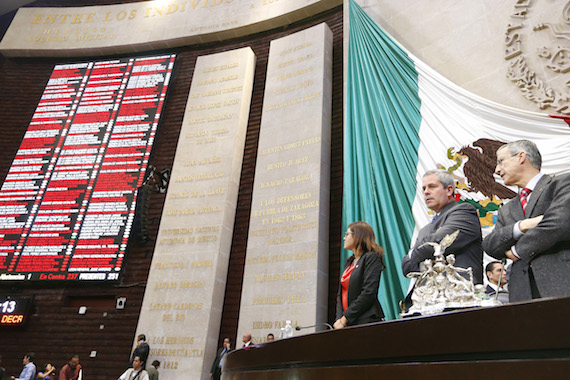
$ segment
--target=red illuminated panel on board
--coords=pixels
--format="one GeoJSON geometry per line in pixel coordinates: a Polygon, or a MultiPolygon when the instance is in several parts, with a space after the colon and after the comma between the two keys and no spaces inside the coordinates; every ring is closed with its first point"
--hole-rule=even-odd
{"type": "Polygon", "coordinates": [[[0,192],[0,280],[118,280],[134,218],[137,188],[142,184],[175,59],[174,54],[155,57],[122,59],[56,66],[50,78],[0,192]]]}

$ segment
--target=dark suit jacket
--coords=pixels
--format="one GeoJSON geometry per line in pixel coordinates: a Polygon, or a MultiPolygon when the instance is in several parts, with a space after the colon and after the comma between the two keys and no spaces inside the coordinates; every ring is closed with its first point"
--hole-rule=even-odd
{"type": "MultiPolygon", "coordinates": [[[[384,318],[384,314],[378,299],[378,292],[381,274],[384,266],[378,254],[374,252],[367,252],[361,256],[352,272],[349,280],[348,293],[348,308],[343,312],[342,299],[342,288],[339,283],[339,288],[337,296],[336,315],[337,320],[344,315],[348,321],[348,325],[355,325],[380,321],[384,318]]],[[[345,269],[353,262],[355,256],[351,256],[346,262],[345,269]]]]}
{"type": "Polygon", "coordinates": [[[570,295],[570,175],[565,175],[554,177],[546,175],[539,180],[527,204],[526,215],[523,213],[521,204],[516,198],[506,204],[499,210],[498,217],[494,230],[486,237],[483,243],[483,247],[488,254],[498,259],[505,258],[505,252],[514,245],[520,259],[512,264],[509,282],[510,303],[532,299],[529,271],[530,265],[541,297],[549,297],[570,295]],[[513,237],[513,227],[518,220],[543,215],[545,216],[538,226],[528,231],[517,241],[513,237]]]}
{"type": "MultiPolygon", "coordinates": [[[[212,373],[215,377],[219,378],[219,377],[221,373],[219,366],[221,360],[223,356],[221,355],[224,349],[223,347],[218,350],[218,351],[215,359],[212,365],[212,367],[210,373],[212,373]]],[[[232,351],[231,348],[230,350],[226,352],[226,355],[232,351]]]]}
{"type": "Polygon", "coordinates": [[[143,342],[140,346],[137,346],[134,350],[129,363],[132,368],[133,361],[135,356],[139,356],[141,361],[142,361],[142,368],[145,369],[146,367],[146,362],[148,358],[150,350],[150,348],[147,342],[143,342]]]}
{"type": "Polygon", "coordinates": [[[436,220],[421,229],[411,252],[405,256],[402,262],[402,269],[404,276],[411,272],[419,272],[419,264],[426,259],[434,259],[433,255],[434,251],[433,246],[427,245],[420,248],[421,245],[427,242],[435,242],[439,243],[445,236],[459,230],[461,231],[451,246],[446,249],[446,254],[454,253],[456,260],[454,266],[464,268],[472,267],[475,285],[483,283],[483,273],[482,260],[483,252],[481,244],[482,240],[481,228],[479,218],[476,210],[471,204],[465,203],[460,203],[453,201],[447,205],[440,211],[439,216],[436,220]]]}

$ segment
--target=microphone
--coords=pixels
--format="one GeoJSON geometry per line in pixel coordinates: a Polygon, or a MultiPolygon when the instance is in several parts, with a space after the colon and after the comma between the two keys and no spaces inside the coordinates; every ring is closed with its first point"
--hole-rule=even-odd
{"type": "Polygon", "coordinates": [[[306,326],[297,326],[296,325],[295,330],[298,331],[302,329],[305,329],[309,328],[326,326],[328,328],[326,329],[332,330],[333,328],[330,324],[326,323],[320,323],[322,324],[318,324],[306,326]]]}

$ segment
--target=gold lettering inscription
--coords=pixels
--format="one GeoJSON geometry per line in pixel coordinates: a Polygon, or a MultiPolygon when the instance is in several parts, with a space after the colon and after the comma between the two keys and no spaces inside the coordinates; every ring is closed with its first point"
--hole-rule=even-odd
{"type": "Polygon", "coordinates": [[[176,310],[202,310],[203,308],[203,304],[201,303],[176,303],[173,305],[173,309],[176,310]]]}
{"type": "Polygon", "coordinates": [[[277,79],[281,81],[301,75],[308,73],[314,70],[312,66],[309,66],[309,67],[292,72],[284,74],[278,76],[277,79]]]}
{"type": "Polygon", "coordinates": [[[172,304],[170,303],[151,303],[150,308],[150,310],[170,310],[172,306],[172,304]]]}
{"type": "Polygon", "coordinates": [[[174,361],[164,361],[163,364],[163,368],[168,369],[178,369],[178,362],[174,361]]]}
{"type": "Polygon", "coordinates": [[[177,344],[190,345],[194,344],[194,337],[186,336],[158,336],[156,337],[152,337],[150,338],[151,344],[177,344]]]}
{"type": "Polygon", "coordinates": [[[214,225],[205,225],[207,226],[197,227],[195,231],[198,233],[211,232],[219,232],[220,230],[220,226],[214,225]]]}
{"type": "Polygon", "coordinates": [[[203,281],[182,281],[184,282],[180,282],[179,287],[182,289],[197,288],[201,288],[205,287],[205,282],[203,281]]]}
{"type": "Polygon", "coordinates": [[[166,289],[175,289],[178,287],[178,283],[176,282],[159,282],[155,284],[155,289],[161,289],[159,290],[166,289]]]}
{"type": "Polygon", "coordinates": [[[311,53],[307,54],[303,56],[297,58],[297,63],[300,63],[307,60],[312,58],[313,56],[313,54],[309,54],[311,53]]]}
{"type": "Polygon", "coordinates": [[[210,242],[217,241],[217,236],[215,235],[205,235],[207,236],[202,236],[198,237],[198,243],[210,242]]]}
{"type": "Polygon", "coordinates": [[[233,118],[233,115],[231,114],[224,114],[222,115],[211,116],[208,118],[208,122],[219,121],[231,119],[233,118]]]}
{"type": "Polygon", "coordinates": [[[159,262],[155,263],[154,268],[157,269],[183,269],[188,268],[190,263],[188,261],[184,262],[159,262]]]}
{"type": "Polygon", "coordinates": [[[198,105],[190,105],[187,107],[187,111],[198,111],[215,108],[219,108],[222,106],[222,102],[220,100],[219,102],[215,102],[206,104],[198,105]]]}
{"type": "Polygon", "coordinates": [[[291,48],[286,49],[282,51],[281,51],[280,55],[282,56],[290,53],[294,51],[296,51],[312,46],[312,42],[309,41],[309,42],[304,43],[291,48]]]}
{"type": "Polygon", "coordinates": [[[232,69],[231,68],[239,67],[239,62],[234,62],[229,64],[223,65],[220,68],[220,70],[232,69]]]}
{"type": "Polygon", "coordinates": [[[196,209],[190,208],[188,209],[170,209],[165,211],[165,216],[174,216],[189,215],[193,215],[196,213],[196,209]]]}
{"type": "Polygon", "coordinates": [[[186,239],[184,238],[168,238],[166,239],[162,239],[159,241],[159,245],[167,245],[184,244],[186,243],[186,239]]]}
{"type": "Polygon", "coordinates": [[[278,67],[281,68],[286,67],[290,65],[295,64],[295,60],[293,59],[288,61],[287,61],[279,64],[278,67]]]}
{"type": "Polygon", "coordinates": [[[293,243],[296,241],[294,236],[286,236],[284,237],[272,238],[268,239],[268,245],[273,245],[288,244],[293,243]]]}
{"type": "Polygon", "coordinates": [[[304,260],[316,259],[317,255],[315,251],[311,251],[309,252],[300,252],[292,254],[283,254],[263,256],[253,257],[246,257],[246,265],[259,264],[266,264],[271,263],[291,261],[304,260]]]}
{"type": "Polygon", "coordinates": [[[206,206],[204,207],[200,207],[198,211],[199,214],[210,213],[221,212],[222,210],[223,209],[219,206],[206,206]]]}
{"type": "MultiPolygon", "coordinates": [[[[252,329],[279,329],[286,326],[286,322],[287,321],[283,320],[281,321],[256,321],[252,322],[252,329]]],[[[300,323],[297,321],[292,321],[292,327],[297,327],[300,323]]]]}
{"type": "Polygon", "coordinates": [[[277,187],[285,184],[289,184],[301,182],[308,181],[312,179],[312,174],[306,174],[302,175],[289,177],[283,180],[268,181],[266,182],[261,183],[261,187],[262,189],[266,188],[277,187]]]}
{"type": "Polygon", "coordinates": [[[166,344],[185,344],[183,345],[191,344],[189,345],[194,344],[194,337],[166,337],[165,345],[166,344]]]}
{"type": "MultiPolygon", "coordinates": [[[[168,356],[177,357],[203,357],[203,350],[195,349],[187,349],[183,348],[175,349],[170,349],[150,348],[150,356],[155,357],[170,357],[168,356]]],[[[175,367],[170,369],[176,369],[175,367]]],[[[173,362],[176,363],[178,362],[173,362]]]]}
{"type": "Polygon", "coordinates": [[[276,203],[278,204],[294,202],[301,200],[305,200],[311,198],[313,193],[309,192],[305,192],[303,193],[302,193],[290,196],[284,196],[276,198],[276,203]]]}
{"type": "Polygon", "coordinates": [[[286,205],[279,207],[273,207],[265,209],[259,210],[255,210],[252,212],[252,216],[255,217],[269,215],[275,215],[275,214],[291,212],[295,211],[299,211],[311,208],[319,208],[319,201],[310,201],[294,205],[286,205]]]}
{"type": "Polygon", "coordinates": [[[220,89],[213,91],[205,91],[201,93],[202,98],[203,97],[214,96],[222,94],[230,93],[235,92],[242,91],[243,87],[244,86],[237,86],[239,87],[234,87],[230,88],[220,89]]]}
{"type": "Polygon", "coordinates": [[[318,221],[314,222],[301,223],[293,224],[289,224],[285,226],[278,227],[268,228],[259,229],[250,231],[251,236],[265,236],[282,233],[287,233],[306,230],[318,228],[318,221]]]}
{"type": "Polygon", "coordinates": [[[263,218],[262,221],[262,225],[275,224],[280,224],[292,222],[299,221],[306,219],[306,213],[301,213],[297,214],[283,216],[280,216],[267,218],[263,218]]]}
{"type": "Polygon", "coordinates": [[[285,280],[297,280],[297,279],[301,280],[305,279],[305,272],[286,272],[280,274],[276,273],[256,275],[256,282],[262,283],[266,282],[285,280]]]}
{"type": "Polygon", "coordinates": [[[193,227],[190,227],[186,228],[177,228],[167,229],[161,230],[161,233],[165,235],[170,235],[187,234],[191,234],[194,232],[194,228],[193,227]]]}
{"type": "Polygon", "coordinates": [[[189,132],[186,134],[186,138],[192,138],[208,136],[209,135],[209,131],[207,130],[203,130],[199,131],[195,131],[189,132]]]}
{"type": "Polygon", "coordinates": [[[191,267],[208,267],[213,266],[213,260],[199,260],[195,261],[192,261],[191,267]]]}
{"type": "Polygon", "coordinates": [[[204,118],[199,118],[195,119],[191,119],[188,123],[189,124],[198,124],[207,123],[207,120],[204,118]]]}
{"type": "Polygon", "coordinates": [[[197,160],[190,160],[186,161],[185,166],[190,166],[205,165],[221,163],[222,159],[221,160],[221,156],[211,156],[213,157],[209,157],[197,160]]]}
{"type": "Polygon", "coordinates": [[[88,14],[73,14],[75,15],[67,14],[46,14],[48,15],[41,14],[37,14],[32,23],[35,24],[55,24],[53,23],[65,24],[68,19],[71,20],[69,24],[88,23],[95,22],[94,18],[95,14],[93,12],[88,14]]]}
{"type": "Polygon", "coordinates": [[[260,152],[261,155],[276,153],[292,149],[296,149],[305,146],[314,144],[322,142],[320,137],[314,137],[308,139],[300,140],[290,143],[263,149],[260,152]]]}
{"type": "Polygon", "coordinates": [[[287,107],[295,104],[311,100],[312,99],[319,97],[322,93],[319,91],[314,93],[307,95],[303,97],[299,97],[292,99],[290,99],[282,103],[279,103],[265,106],[265,111],[270,111],[276,109],[287,107]]]}
{"type": "Polygon", "coordinates": [[[223,76],[223,77],[218,78],[214,78],[206,80],[198,81],[198,86],[208,85],[210,84],[229,81],[235,80],[239,78],[239,76],[234,74],[234,75],[223,76]]]}
{"type": "Polygon", "coordinates": [[[174,182],[177,183],[190,182],[208,180],[209,180],[221,178],[226,174],[223,172],[213,172],[215,173],[211,173],[199,174],[195,176],[189,175],[191,176],[175,177],[174,182]]]}
{"type": "Polygon", "coordinates": [[[253,297],[252,301],[252,305],[275,305],[286,304],[301,303],[305,303],[306,299],[304,295],[291,295],[287,296],[281,296],[259,297],[253,297]]]}
{"type": "Polygon", "coordinates": [[[294,86],[289,86],[284,88],[276,90],[275,93],[277,95],[289,92],[295,90],[296,87],[294,86]]]}

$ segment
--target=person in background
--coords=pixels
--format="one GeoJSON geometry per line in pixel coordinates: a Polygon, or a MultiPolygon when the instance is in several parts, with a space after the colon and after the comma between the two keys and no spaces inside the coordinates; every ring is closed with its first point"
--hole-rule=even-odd
{"type": "Polygon", "coordinates": [[[249,347],[252,343],[252,337],[251,333],[245,333],[242,338],[242,342],[244,343],[242,348],[244,348],[249,347]]]}
{"type": "Polygon", "coordinates": [[[126,370],[119,378],[119,380],[150,380],[147,372],[142,366],[142,362],[140,357],[137,354],[133,359],[133,367],[126,370]]]}
{"type": "Polygon", "coordinates": [[[160,365],[160,361],[156,360],[154,360],[151,365],[147,370],[148,376],[149,376],[149,380],[159,380],[159,376],[158,369],[160,365]]]}
{"type": "Polygon", "coordinates": [[[45,379],[48,380],[55,379],[55,374],[56,368],[50,363],[46,363],[42,371],[38,372],[37,376],[37,380],[41,380],[45,379]]]}
{"type": "Polygon", "coordinates": [[[224,356],[230,352],[231,352],[231,341],[229,337],[225,337],[222,346],[218,351],[215,359],[212,366],[210,373],[211,378],[215,380],[219,380],[221,376],[221,372],[224,356]]]}
{"type": "Polygon", "coordinates": [[[486,269],[486,274],[488,281],[485,293],[488,294],[491,299],[496,299],[503,303],[509,303],[509,295],[507,287],[507,275],[502,263],[498,261],[494,261],[487,264],[486,269]],[[496,295],[498,290],[498,296],[496,295]]]}
{"type": "Polygon", "coordinates": [[[266,340],[267,342],[271,342],[275,340],[274,334],[273,333],[269,333],[267,336],[266,340]]]}
{"type": "Polygon", "coordinates": [[[348,326],[381,321],[384,319],[384,313],[378,299],[378,291],[381,273],[385,268],[383,261],[384,251],[376,242],[373,229],[367,222],[359,221],[349,225],[344,237],[344,249],[352,251],[353,255],[347,259],[337,295],[335,330],[348,326]]]}
{"type": "Polygon", "coordinates": [[[146,362],[148,358],[150,350],[150,346],[146,341],[146,337],[143,333],[137,336],[137,345],[132,354],[130,361],[130,366],[133,366],[134,357],[138,355],[142,363],[142,367],[145,368],[146,366],[146,362]]]}
{"type": "Polygon", "coordinates": [[[33,380],[36,373],[36,367],[34,363],[35,356],[35,352],[29,352],[24,355],[22,362],[24,367],[18,378],[12,376],[11,379],[16,380],[33,380]]]}
{"type": "Polygon", "coordinates": [[[82,370],[82,366],[79,362],[79,355],[74,355],[70,360],[61,370],[59,374],[59,380],[77,380],[80,376],[82,370]]]}

